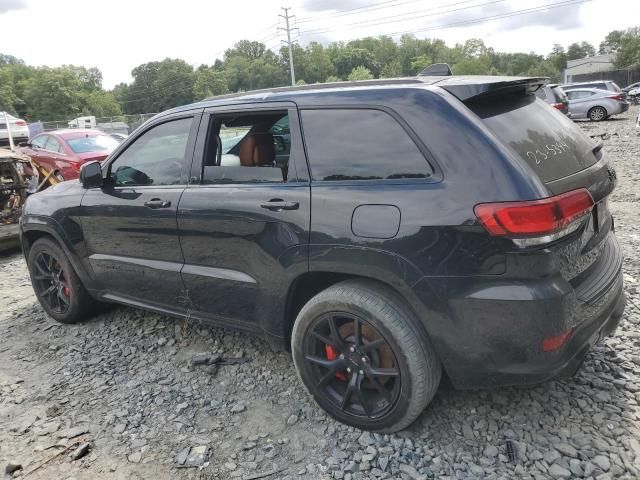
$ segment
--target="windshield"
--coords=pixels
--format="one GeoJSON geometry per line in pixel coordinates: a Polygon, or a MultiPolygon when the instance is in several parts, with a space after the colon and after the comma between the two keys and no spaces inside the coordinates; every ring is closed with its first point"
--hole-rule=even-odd
{"type": "Polygon", "coordinates": [[[110,152],[114,150],[118,146],[118,142],[110,136],[104,135],[96,135],[92,136],[86,136],[68,139],[67,142],[70,148],[76,153],[101,152],[105,151],[110,152]]]}
{"type": "Polygon", "coordinates": [[[485,102],[468,105],[499,138],[516,151],[519,155],[533,170],[543,182],[549,182],[578,172],[594,164],[597,160],[592,151],[594,145],[571,120],[532,95],[526,97],[508,98],[501,102],[485,102]]]}

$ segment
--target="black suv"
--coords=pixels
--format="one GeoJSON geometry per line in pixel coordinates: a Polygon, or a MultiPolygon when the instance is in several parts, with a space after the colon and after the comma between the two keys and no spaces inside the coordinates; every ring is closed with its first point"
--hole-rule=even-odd
{"type": "Polygon", "coordinates": [[[534,383],[574,372],[593,343],[616,328],[624,307],[621,271],[622,256],[606,201],[615,184],[615,173],[600,145],[594,145],[573,123],[534,95],[545,79],[490,77],[424,77],[407,79],[307,86],[218,97],[160,114],[131,134],[102,164],[84,164],[79,181],[69,181],[28,198],[22,219],[21,237],[34,289],[44,309],[56,320],[70,324],[88,317],[98,301],[114,302],[264,335],[276,348],[290,348],[302,383],[329,414],[348,425],[388,433],[408,426],[433,398],[444,370],[455,387],[468,388],[534,383]]]}

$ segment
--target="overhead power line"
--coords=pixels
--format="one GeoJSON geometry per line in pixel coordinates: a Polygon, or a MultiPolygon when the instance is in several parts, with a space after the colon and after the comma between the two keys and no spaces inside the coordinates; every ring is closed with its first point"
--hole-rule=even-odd
{"type": "MultiPolygon", "coordinates": [[[[492,0],[473,5],[435,12],[432,10],[439,10],[436,8],[424,9],[386,17],[384,21],[380,21],[376,19],[365,20],[343,25],[340,28],[352,27],[357,28],[362,28],[409,20],[434,16],[438,16],[450,13],[482,7],[504,2],[508,0],[492,0]],[[425,12],[433,12],[431,13],[423,13],[425,12]]],[[[305,30],[305,34],[309,34],[327,29],[321,29],[309,30],[305,30]]],[[[471,0],[476,2],[479,0],[471,0]]],[[[466,4],[470,2],[462,2],[466,4]]]]}
{"type": "MultiPolygon", "coordinates": [[[[296,21],[297,24],[312,22],[320,20],[325,22],[327,19],[366,13],[389,8],[393,8],[398,6],[417,2],[423,0],[408,0],[404,1],[396,0],[389,0],[374,4],[364,7],[360,7],[352,9],[339,11],[332,13],[315,16],[304,17],[296,21]]],[[[473,2],[478,0],[462,0],[451,3],[444,4],[434,7],[431,10],[469,3],[473,2]]]]}
{"type": "MultiPolygon", "coordinates": [[[[472,19],[440,25],[436,25],[424,28],[393,32],[381,32],[378,34],[385,34],[390,36],[394,36],[406,34],[413,34],[431,31],[447,29],[471,24],[482,23],[493,20],[508,18],[531,14],[578,4],[589,2],[593,0],[566,0],[558,2],[551,3],[530,8],[518,10],[501,14],[479,17],[472,19]]],[[[317,35],[343,29],[351,26],[343,25],[339,27],[305,32],[305,35],[317,35]]],[[[388,23],[386,22],[374,23],[366,26],[374,26],[388,23]]]]}

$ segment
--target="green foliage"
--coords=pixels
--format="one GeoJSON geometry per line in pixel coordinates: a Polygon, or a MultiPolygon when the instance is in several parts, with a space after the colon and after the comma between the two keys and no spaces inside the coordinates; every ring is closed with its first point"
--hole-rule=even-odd
{"type": "Polygon", "coordinates": [[[366,80],[373,79],[374,77],[370,70],[363,66],[359,66],[354,68],[353,68],[347,78],[350,81],[366,80]]]}
{"type": "MultiPolygon", "coordinates": [[[[31,120],[61,120],[83,115],[110,116],[122,113],[152,113],[224,93],[290,85],[289,56],[287,47],[274,52],[258,41],[242,40],[226,51],[222,59],[216,59],[212,65],[203,65],[195,69],[183,60],[173,59],[144,63],[132,70],[133,81],[129,84],[121,83],[108,92],[102,88],[102,74],[98,69],[67,65],[56,68],[27,66],[21,59],[0,53],[0,109],[31,120]]],[[[350,80],[412,76],[434,63],[448,63],[456,74],[511,75],[547,76],[557,83],[568,60],[593,55],[596,49],[588,42],[578,41],[566,47],[557,43],[546,57],[532,53],[497,53],[480,39],[473,38],[449,47],[441,39],[417,38],[412,35],[404,35],[396,42],[389,36],[367,37],[347,42],[334,42],[325,46],[315,41],[306,46],[293,45],[293,57],[297,84],[340,81],[346,78],[350,80]]],[[[619,69],[640,64],[640,27],[611,31],[599,46],[600,53],[615,52],[615,64],[619,69]]]]}
{"type": "Polygon", "coordinates": [[[567,50],[567,60],[572,60],[579,59],[595,55],[596,52],[594,46],[587,42],[583,41],[581,42],[572,43],[567,50]]]}
{"type": "Polygon", "coordinates": [[[212,96],[224,94],[229,92],[227,77],[225,72],[221,70],[216,70],[212,67],[201,66],[195,73],[195,79],[193,89],[193,94],[194,100],[201,100],[212,96]]]}
{"type": "Polygon", "coordinates": [[[615,32],[620,34],[615,36],[618,38],[615,51],[617,52],[614,60],[614,65],[618,68],[623,68],[640,65],[640,27],[632,27],[623,32],[615,32]]]}

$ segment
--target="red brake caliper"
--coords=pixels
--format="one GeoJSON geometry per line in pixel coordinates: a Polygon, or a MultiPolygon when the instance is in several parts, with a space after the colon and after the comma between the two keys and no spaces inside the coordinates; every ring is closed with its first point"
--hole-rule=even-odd
{"type": "MultiPolygon", "coordinates": [[[[325,345],[325,349],[326,355],[328,360],[334,360],[338,358],[338,354],[334,348],[330,345],[325,345]]],[[[336,373],[336,378],[341,381],[347,381],[347,377],[345,372],[344,371],[340,371],[336,373]]]]}

